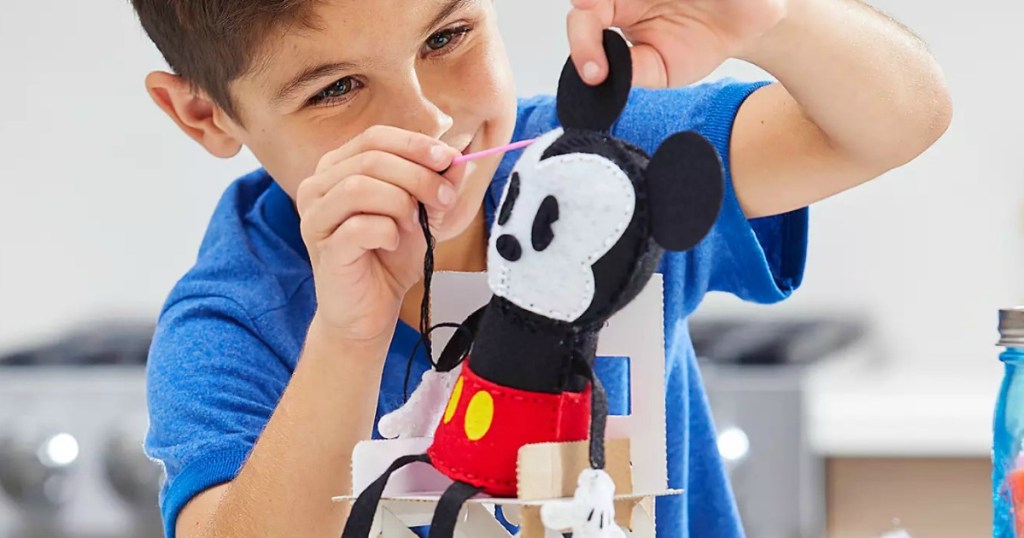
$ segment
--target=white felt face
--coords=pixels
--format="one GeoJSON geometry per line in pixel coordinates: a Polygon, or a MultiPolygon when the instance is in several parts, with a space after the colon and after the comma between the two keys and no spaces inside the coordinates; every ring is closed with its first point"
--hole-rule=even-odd
{"type": "Polygon", "coordinates": [[[527,148],[514,169],[513,176],[518,175],[518,190],[512,179],[507,184],[491,234],[488,255],[488,279],[492,292],[524,309],[549,318],[570,322],[579,318],[593,301],[595,283],[592,266],[618,242],[632,218],[635,207],[635,193],[632,183],[624,171],[608,159],[597,155],[583,153],[562,155],[539,161],[542,154],[563,132],[559,129],[545,135],[527,148]],[[506,210],[511,195],[511,211],[506,210]],[[507,220],[502,221],[503,213],[507,214],[507,220]]]}

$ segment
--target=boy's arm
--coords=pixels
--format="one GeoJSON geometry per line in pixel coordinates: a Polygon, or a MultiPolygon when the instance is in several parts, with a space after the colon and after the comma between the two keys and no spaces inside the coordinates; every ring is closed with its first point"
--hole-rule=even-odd
{"type": "Polygon", "coordinates": [[[775,28],[755,42],[744,58],[774,75],[781,82],[756,91],[739,110],[733,131],[731,163],[736,194],[747,217],[769,216],[799,208],[855,186],[912,160],[940,137],[950,123],[951,103],[939,68],[922,43],[904,27],[857,0],[789,0],[789,14],[775,28]]]}
{"type": "Polygon", "coordinates": [[[335,536],[345,521],[348,507],[330,502],[331,497],[351,490],[351,452],[358,442],[371,437],[383,357],[387,352],[388,340],[370,345],[336,341],[314,321],[296,370],[271,418],[237,477],[230,483],[210,489],[194,497],[180,513],[176,525],[176,535],[180,538],[251,536],[335,536]]]}
{"type": "Polygon", "coordinates": [[[310,255],[317,305],[297,367],[244,465],[228,486],[197,495],[174,523],[183,538],[262,536],[336,537],[348,513],[330,497],[350,491],[351,453],[358,441],[371,437],[383,366],[405,294],[422,278],[422,262],[426,247],[423,231],[412,217],[425,209],[436,239],[444,240],[452,225],[435,227],[458,204],[441,195],[463,180],[467,167],[450,165],[457,151],[424,134],[383,126],[372,127],[322,158],[315,173],[300,184],[296,198],[303,240],[310,255]]]}
{"type": "Polygon", "coordinates": [[[575,0],[569,19],[569,39],[576,65],[592,84],[604,79],[607,65],[600,47],[600,30],[609,26],[620,27],[633,43],[634,81],[652,87],[680,86],[700,80],[729,56],[746,59],[776,76],[781,82],[758,90],[742,106],[733,125],[730,162],[735,191],[746,216],[751,218],[786,213],[850,188],[908,162],[940,138],[951,118],[951,104],[941,71],[920,40],[902,26],[858,0],[575,0]]]}

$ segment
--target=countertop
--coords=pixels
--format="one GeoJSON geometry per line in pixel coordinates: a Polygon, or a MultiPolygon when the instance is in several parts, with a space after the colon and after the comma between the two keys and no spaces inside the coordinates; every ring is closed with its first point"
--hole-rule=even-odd
{"type": "Polygon", "coordinates": [[[968,369],[953,366],[920,368],[911,363],[888,365],[867,359],[862,351],[855,351],[811,367],[803,380],[807,406],[806,425],[812,450],[830,457],[988,457],[990,452],[992,416],[1002,374],[1002,368],[994,352],[991,364],[968,369]]]}

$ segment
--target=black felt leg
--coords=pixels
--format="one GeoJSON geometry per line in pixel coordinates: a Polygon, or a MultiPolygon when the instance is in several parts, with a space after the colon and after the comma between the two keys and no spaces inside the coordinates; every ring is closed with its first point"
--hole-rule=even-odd
{"type": "Polygon", "coordinates": [[[392,474],[404,467],[415,462],[431,463],[428,454],[402,456],[395,460],[387,470],[361,493],[353,504],[350,514],[342,534],[342,538],[367,538],[370,532],[379,503],[386,485],[392,474]]]}
{"type": "Polygon", "coordinates": [[[592,395],[592,403],[590,433],[590,442],[589,446],[591,467],[595,469],[605,469],[605,433],[608,411],[607,396],[599,379],[591,369],[592,395]]]}
{"type": "Polygon", "coordinates": [[[575,373],[590,381],[591,387],[591,414],[589,448],[590,465],[594,469],[604,470],[605,466],[605,432],[608,413],[608,403],[606,394],[600,380],[594,371],[592,364],[583,358],[578,357],[573,359],[572,368],[575,373]]]}
{"type": "Polygon", "coordinates": [[[591,413],[589,449],[590,464],[593,469],[605,469],[605,432],[608,413],[607,395],[589,360],[578,359],[573,362],[574,371],[579,375],[589,380],[591,384],[591,413]]]}
{"type": "Polygon", "coordinates": [[[483,489],[464,482],[455,482],[445,491],[439,501],[432,520],[428,538],[452,538],[461,508],[468,499],[479,493],[483,489]]]}

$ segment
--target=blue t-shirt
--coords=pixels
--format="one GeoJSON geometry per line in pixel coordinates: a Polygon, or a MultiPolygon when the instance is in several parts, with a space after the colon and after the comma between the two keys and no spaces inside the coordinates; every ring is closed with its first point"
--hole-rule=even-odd
{"type": "MultiPolygon", "coordinates": [[[[172,291],[160,316],[148,363],[149,432],[144,446],[149,456],[162,464],[167,476],[159,495],[166,535],[172,538],[178,512],[195,494],[235,477],[268,421],[295,368],[315,306],[315,290],[308,257],[299,232],[299,221],[292,202],[262,169],[233,182],[215,210],[196,263],[172,291]]],[[[801,282],[806,250],[807,210],[752,221],[743,217],[728,175],[730,133],[739,105],[760,85],[725,81],[674,90],[635,90],[612,133],[652,153],[665,138],[681,130],[696,130],[712,141],[726,164],[727,189],[719,220],[702,243],[687,253],[667,253],[663,260],[666,358],[668,468],[670,487],[686,489],[686,495],[659,499],[656,509],[659,538],[694,536],[737,537],[744,533],[717,449],[714,428],[687,327],[687,318],[708,291],[725,291],[749,301],[768,303],[786,298],[801,282]]],[[[399,321],[384,367],[377,417],[401,405],[405,365],[419,333],[399,321]]],[[[558,126],[553,97],[539,97],[520,101],[514,139],[529,139],[558,126]]],[[[614,409],[622,406],[627,374],[611,360],[598,367],[614,409]]],[[[484,201],[489,223],[518,153],[505,156],[484,201]]],[[[422,351],[415,359],[414,381],[429,366],[422,351]]]]}

